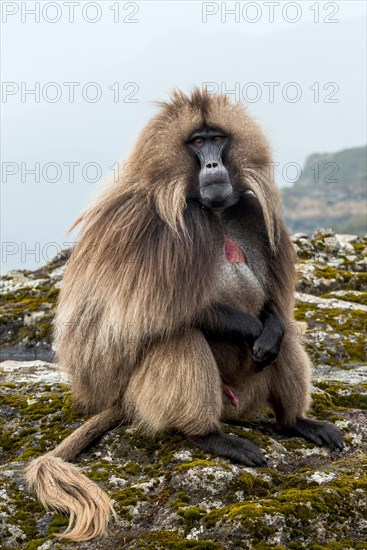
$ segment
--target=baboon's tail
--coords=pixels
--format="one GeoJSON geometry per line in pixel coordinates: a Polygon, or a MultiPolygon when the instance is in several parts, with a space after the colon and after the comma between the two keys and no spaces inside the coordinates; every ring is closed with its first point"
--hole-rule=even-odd
{"type": "Polygon", "coordinates": [[[112,502],[104,491],[80,472],[77,467],[67,462],[71,460],[95,439],[114,427],[122,420],[121,408],[112,407],[91,418],[63,441],[52,451],[32,461],[26,470],[25,475],[29,488],[35,492],[42,503],[45,507],[70,514],[69,524],[66,530],[58,536],[69,539],[83,541],[106,534],[107,526],[111,516],[116,517],[112,502]]]}

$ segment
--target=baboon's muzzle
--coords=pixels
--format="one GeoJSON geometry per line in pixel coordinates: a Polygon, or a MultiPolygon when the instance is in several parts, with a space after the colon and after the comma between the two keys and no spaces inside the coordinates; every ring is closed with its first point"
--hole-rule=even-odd
{"type": "Polygon", "coordinates": [[[233,186],[229,183],[213,183],[200,188],[200,196],[202,204],[208,208],[217,208],[226,207],[230,205],[227,203],[232,203],[231,199],[233,194],[233,186]]]}

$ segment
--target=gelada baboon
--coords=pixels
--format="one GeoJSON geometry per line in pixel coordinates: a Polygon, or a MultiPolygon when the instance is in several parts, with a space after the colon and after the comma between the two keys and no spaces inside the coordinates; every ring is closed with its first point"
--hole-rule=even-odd
{"type": "Polygon", "coordinates": [[[221,432],[220,420],[242,418],[268,403],[273,409],[280,429],[334,449],[341,449],[344,441],[337,427],[305,417],[310,401],[310,362],[300,342],[293,316],[294,265],[293,248],[282,220],[279,193],[270,176],[271,157],[263,133],[240,104],[232,104],[226,96],[212,96],[197,89],[188,97],[177,90],[143,129],[127,162],[131,172],[108,186],[79,220],[82,233],[66,269],[55,321],[61,367],[71,374],[75,401],[93,416],[54,450],[33,461],[27,471],[27,482],[46,506],[70,513],[69,527],[62,536],[77,540],[86,540],[105,533],[113,508],[107,495],[68,462],[98,436],[122,422],[131,422],[151,434],[175,428],[207,452],[228,458],[248,466],[261,466],[266,462],[260,449],[246,439],[221,432]]]}

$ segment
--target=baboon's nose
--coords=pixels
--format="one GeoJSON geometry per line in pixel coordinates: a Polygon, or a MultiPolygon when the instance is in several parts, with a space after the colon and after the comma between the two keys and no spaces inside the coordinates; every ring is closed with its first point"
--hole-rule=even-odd
{"type": "Polygon", "coordinates": [[[214,161],[209,161],[204,164],[201,170],[199,178],[200,186],[205,186],[218,183],[229,183],[229,177],[228,172],[222,162],[214,161]]]}

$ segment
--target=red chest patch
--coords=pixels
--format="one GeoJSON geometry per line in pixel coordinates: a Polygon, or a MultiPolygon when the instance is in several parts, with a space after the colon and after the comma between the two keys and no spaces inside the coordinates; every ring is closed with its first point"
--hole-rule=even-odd
{"type": "Polygon", "coordinates": [[[231,263],[246,263],[246,257],[242,249],[232,240],[226,237],[225,238],[224,244],[225,256],[226,260],[231,263]]]}

